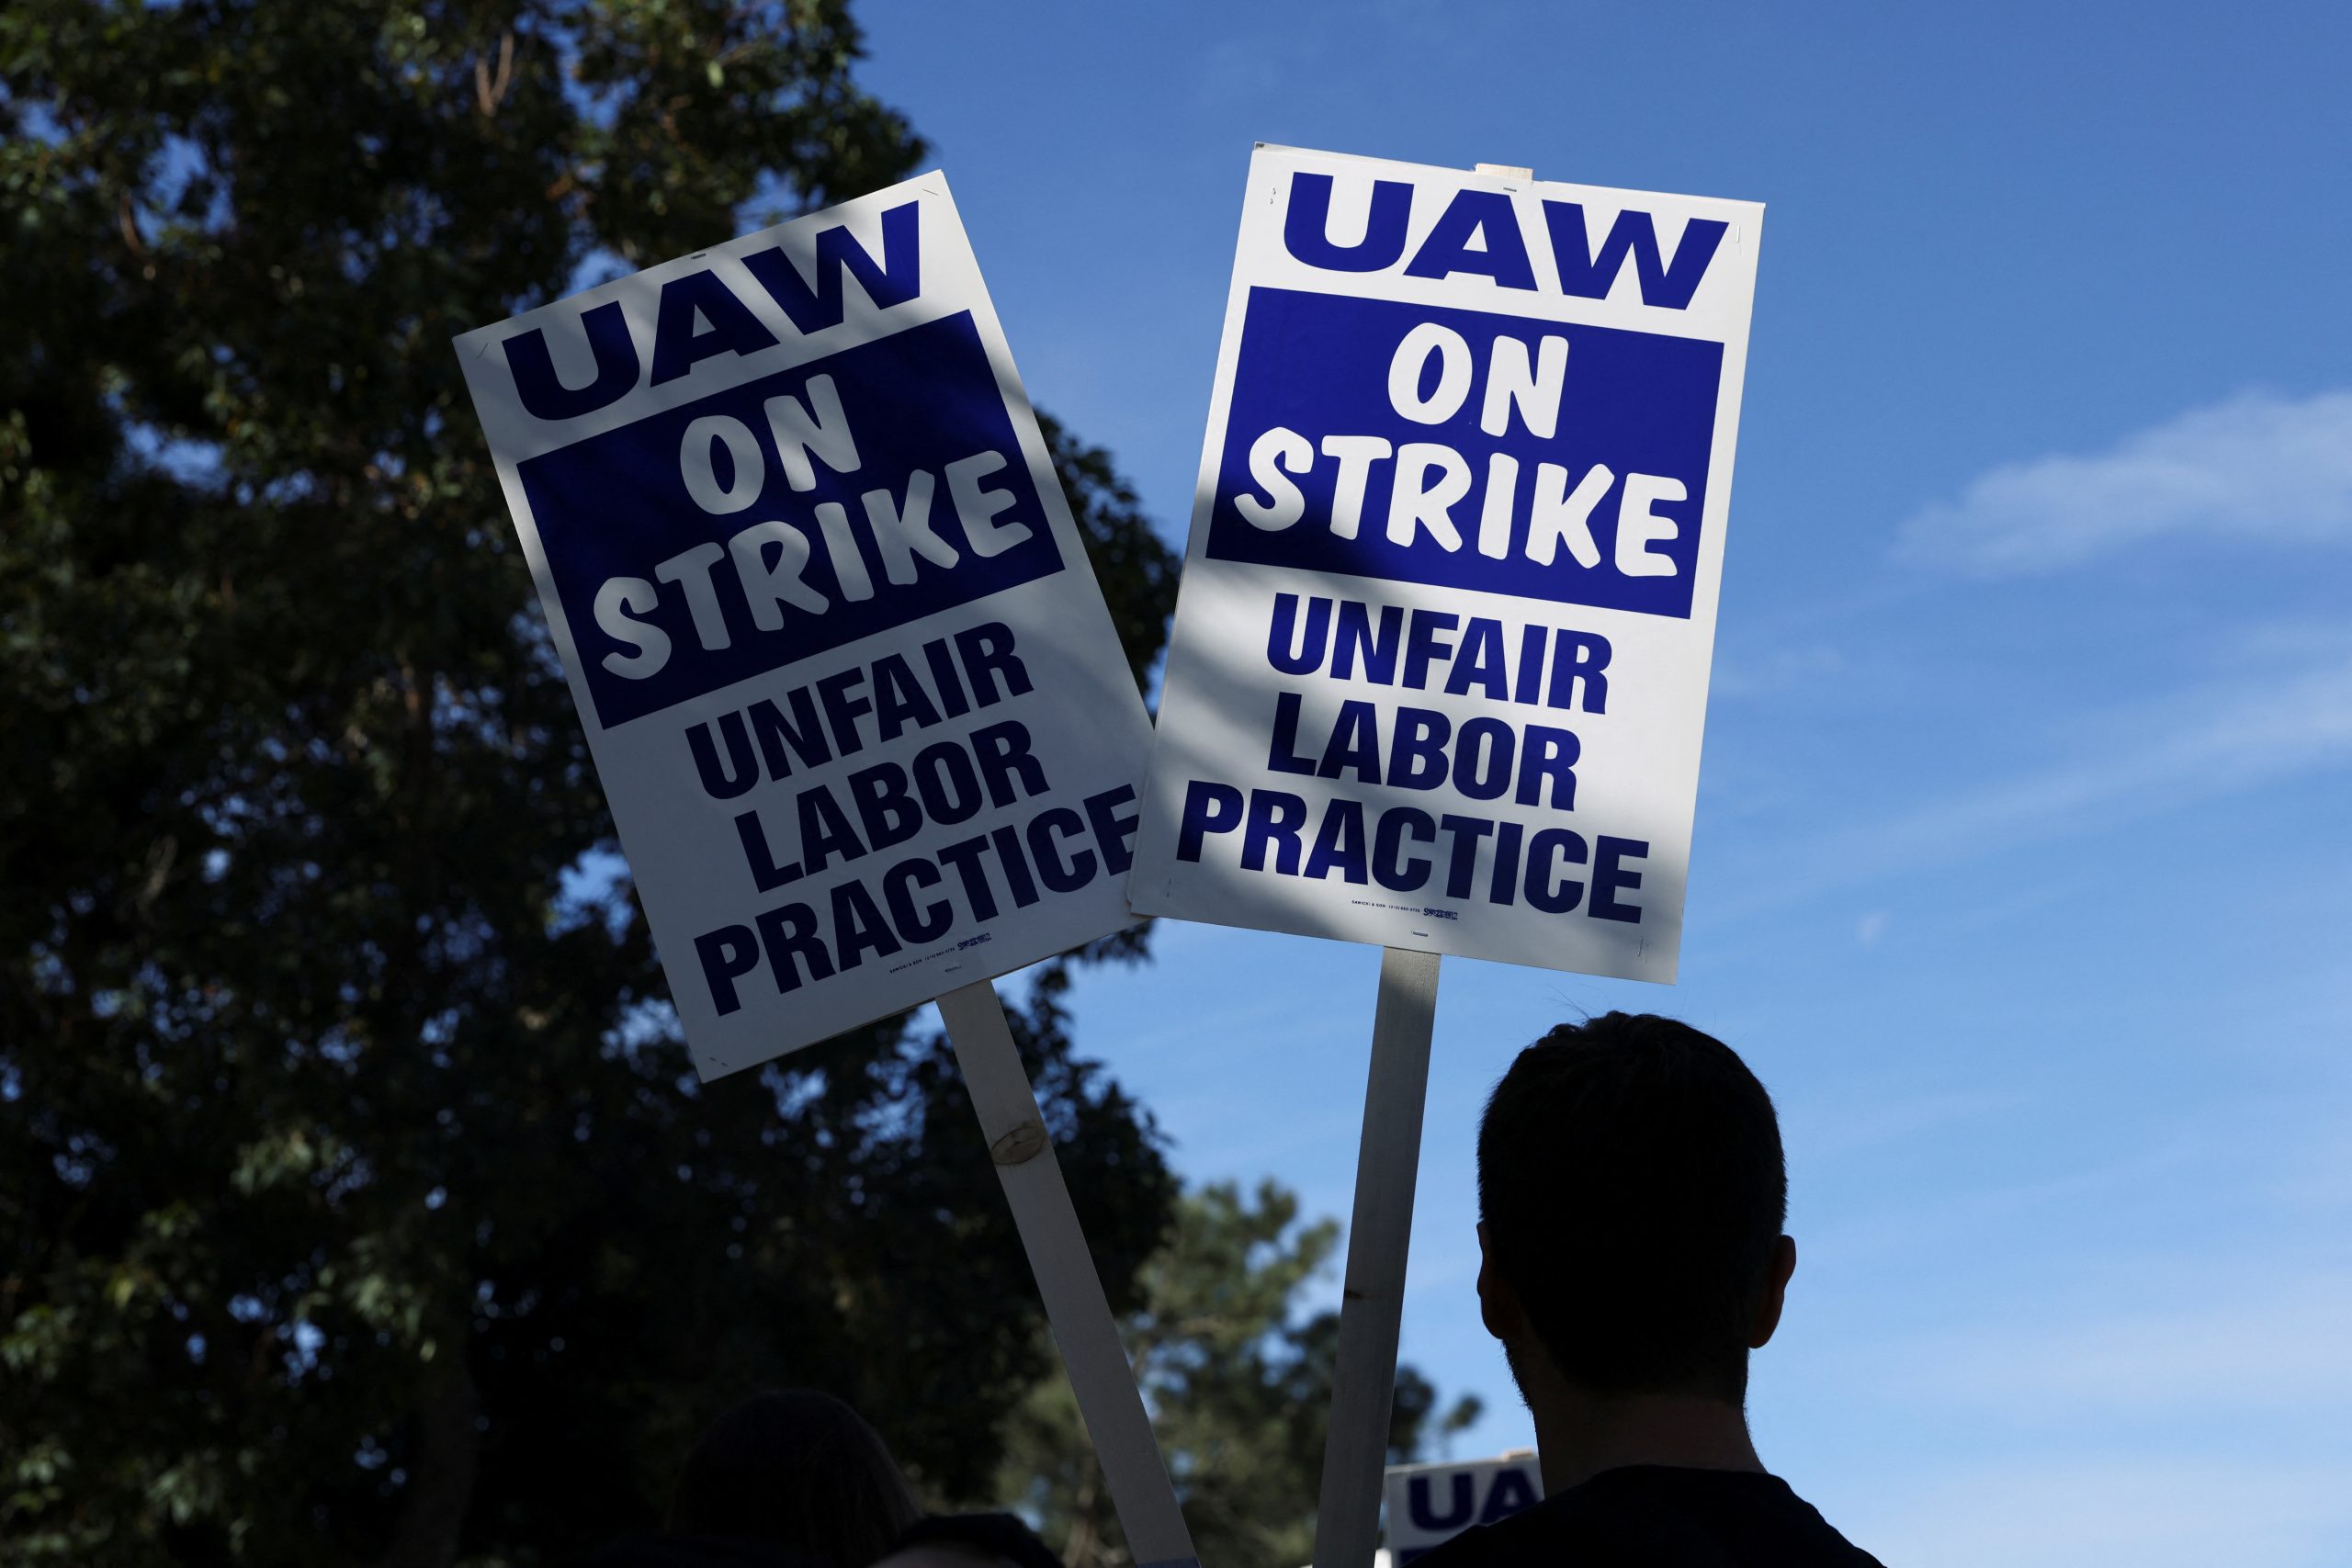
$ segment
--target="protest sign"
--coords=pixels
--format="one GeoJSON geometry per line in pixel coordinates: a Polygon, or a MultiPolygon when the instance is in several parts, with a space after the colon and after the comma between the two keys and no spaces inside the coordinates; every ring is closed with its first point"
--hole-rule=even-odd
{"type": "Polygon", "coordinates": [[[1750,204],[1620,191],[1263,147],[1253,157],[1131,895],[1137,911],[1648,980],[1674,977],[1761,208],[1750,204]]]}
{"type": "Polygon", "coordinates": [[[1456,171],[1261,145],[1252,159],[1129,898],[1136,911],[1381,944],[1384,949],[1314,1555],[1324,1568],[1369,1562],[1398,1336],[1439,962],[1447,953],[1663,982],[1675,976],[1761,207],[1535,181],[1526,169],[1456,171]]]}
{"type": "Polygon", "coordinates": [[[465,369],[696,1065],[706,1077],[734,1071],[1118,929],[1148,723],[943,177],[928,176],[616,281],[458,339],[465,369]]]}
{"type": "Polygon", "coordinates": [[[1533,1452],[1522,1451],[1477,1461],[1392,1466],[1385,1471],[1386,1539],[1391,1568],[1401,1568],[1469,1528],[1496,1523],[1540,1502],[1544,1495],[1540,1469],[1533,1452]]]}
{"type": "Polygon", "coordinates": [[[937,998],[1114,1500],[1140,1562],[1191,1564],[1192,1545],[990,978],[1121,928],[1148,721],[943,176],[933,174],[639,273],[460,337],[457,345],[696,1067],[708,1079],[937,998]]]}

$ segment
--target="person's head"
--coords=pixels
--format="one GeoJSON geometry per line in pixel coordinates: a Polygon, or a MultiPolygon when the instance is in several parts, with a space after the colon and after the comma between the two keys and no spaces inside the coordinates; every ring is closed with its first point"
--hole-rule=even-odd
{"type": "Polygon", "coordinates": [[[1063,1568],[1060,1560],[1028,1526],[1012,1514],[1000,1513],[930,1516],[910,1528],[875,1568],[1063,1568]]]}
{"type": "Polygon", "coordinates": [[[728,1411],[698,1441],[686,1461],[671,1506],[669,1528],[675,1535],[754,1539],[821,1559],[838,1568],[865,1568],[922,1515],[906,1482],[882,1439],[852,1407],[828,1394],[797,1390],[761,1394],[728,1411]]]}
{"type": "Polygon", "coordinates": [[[1508,1348],[1523,1388],[1529,1354],[1539,1352],[1565,1382],[1593,1395],[1692,1393],[1738,1405],[1744,1401],[1749,1348],[1762,1346],[1776,1326],[1795,1249],[1785,1236],[1786,1174],[1776,1115],[1764,1088],[1728,1046],[1672,1019],[1612,1012],[1582,1024],[1561,1025],[1521,1053],[1493,1092],[1479,1130],[1480,1295],[1487,1326],[1508,1348]]]}

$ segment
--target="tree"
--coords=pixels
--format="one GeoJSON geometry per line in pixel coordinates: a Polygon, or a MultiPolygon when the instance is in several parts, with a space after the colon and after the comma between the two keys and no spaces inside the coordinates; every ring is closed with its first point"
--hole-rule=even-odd
{"type": "MultiPolygon", "coordinates": [[[[0,10],[0,1563],[536,1563],[656,1522],[677,1458],[716,1409],[764,1383],[828,1386],[870,1412],[929,1486],[968,1493],[992,1474],[1001,1415],[1045,1370],[1034,1292],[948,1053],[892,1020],[707,1090],[695,1082],[612,852],[612,830],[447,345],[453,333],[563,294],[597,269],[683,253],[754,220],[851,196],[911,170],[922,144],[851,77],[860,41],[842,0],[202,0],[155,7],[20,0],[0,10]]],[[[1110,1290],[1122,1300],[1165,1224],[1173,1190],[1148,1115],[1072,1049],[1051,967],[1014,1022],[1110,1290]]],[[[1158,653],[1174,569],[1101,454],[1057,436],[1057,452],[1138,671],[1158,653]]]]}
{"type": "MultiPolygon", "coordinates": [[[[1124,1321],[1125,1336],[1201,1558],[1222,1568],[1295,1568],[1309,1560],[1338,1337],[1337,1313],[1298,1317],[1298,1293],[1330,1260],[1340,1229],[1330,1219],[1300,1224],[1295,1196],[1269,1179],[1249,1200],[1232,1184],[1211,1185],[1183,1197],[1167,1241],[1144,1268],[1141,1303],[1124,1321]]],[[[1057,1368],[1039,1382],[1021,1408],[998,1483],[998,1495],[1023,1501],[1072,1568],[1112,1568],[1130,1561],[1068,1383],[1057,1368]]],[[[1399,1366],[1389,1437],[1390,1462],[1419,1459],[1429,1439],[1463,1431],[1482,1408],[1476,1396],[1463,1396],[1440,1416],[1435,1388],[1411,1366],[1399,1366]]]]}

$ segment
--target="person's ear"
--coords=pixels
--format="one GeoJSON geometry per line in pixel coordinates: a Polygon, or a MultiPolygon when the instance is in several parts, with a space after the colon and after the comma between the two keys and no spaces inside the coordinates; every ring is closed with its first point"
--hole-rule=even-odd
{"type": "Polygon", "coordinates": [[[1752,1348],[1760,1348],[1770,1341],[1776,1330],[1783,1311],[1787,1288],[1797,1262],[1796,1246],[1792,1237],[1784,1235],[1777,1238],[1767,1272],[1765,1287],[1749,1326],[1748,1345],[1752,1348]]]}
{"type": "Polygon", "coordinates": [[[1476,1227],[1482,1259],[1476,1285],[1480,1298],[1482,1321],[1487,1330],[1496,1339],[1509,1342],[1521,1333],[1524,1321],[1523,1313],[1515,1292],[1501,1275],[1494,1261],[1486,1226],[1483,1222],[1476,1227]]]}

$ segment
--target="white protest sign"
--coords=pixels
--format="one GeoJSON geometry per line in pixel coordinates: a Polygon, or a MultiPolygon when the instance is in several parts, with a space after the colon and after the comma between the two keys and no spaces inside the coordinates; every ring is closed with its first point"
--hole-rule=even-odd
{"type": "Polygon", "coordinates": [[[1524,1452],[1485,1461],[1388,1467],[1385,1472],[1386,1541],[1392,1566],[1400,1568],[1474,1526],[1492,1524],[1535,1505],[1544,1495],[1536,1455],[1524,1452]]]}
{"type": "Polygon", "coordinates": [[[1148,723],[944,181],[934,174],[618,280],[457,339],[465,372],[700,1073],[734,1071],[1118,929],[1148,723]]]}
{"type": "Polygon", "coordinates": [[[1674,979],[1761,208],[1261,146],[1253,156],[1130,898],[1136,911],[1641,979],[1674,979]]]}

